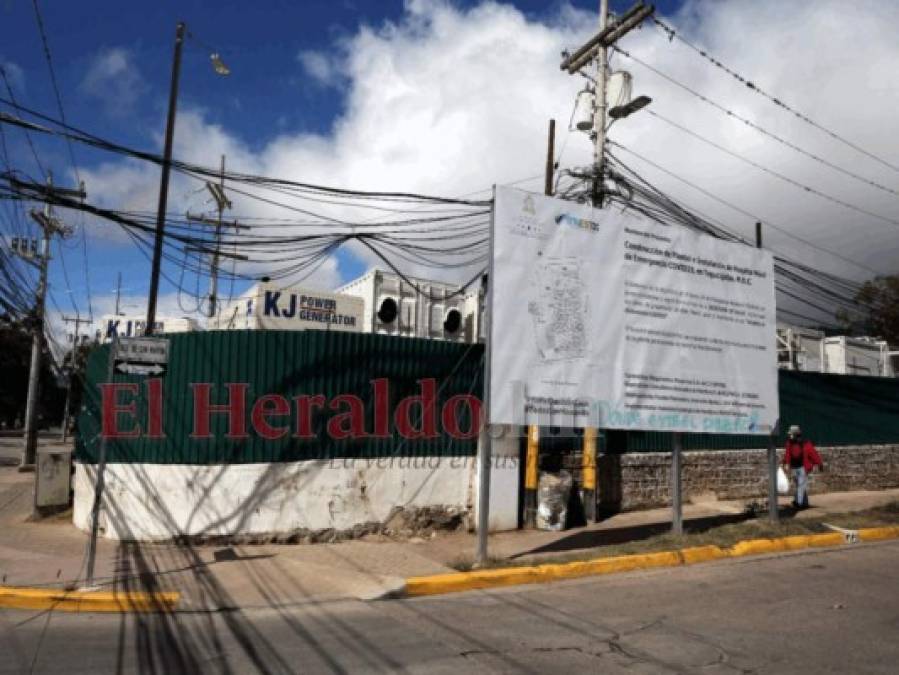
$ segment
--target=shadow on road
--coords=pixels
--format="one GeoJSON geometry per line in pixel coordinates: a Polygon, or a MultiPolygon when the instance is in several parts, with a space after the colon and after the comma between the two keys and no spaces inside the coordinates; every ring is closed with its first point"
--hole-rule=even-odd
{"type": "MultiPolygon", "coordinates": [[[[516,559],[527,556],[545,553],[559,553],[634,542],[669,533],[672,524],[665,522],[641,525],[597,530],[582,530],[552,542],[514,555],[509,559],[516,559]]],[[[725,514],[684,520],[685,533],[700,533],[725,525],[745,522],[757,517],[750,512],[734,514],[725,514]]]]}

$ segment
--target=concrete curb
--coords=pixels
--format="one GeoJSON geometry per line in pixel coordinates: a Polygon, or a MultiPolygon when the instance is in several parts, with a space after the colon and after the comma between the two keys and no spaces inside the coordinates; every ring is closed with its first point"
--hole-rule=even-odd
{"type": "Polygon", "coordinates": [[[120,612],[170,612],[175,610],[180,599],[180,592],[158,592],[154,593],[115,591],[69,591],[58,589],[19,587],[0,587],[0,608],[44,610],[75,612],[120,612]]]}
{"type": "MultiPolygon", "coordinates": [[[[726,549],[713,545],[686,548],[678,550],[602,558],[576,562],[477,570],[466,572],[406,578],[405,597],[413,597],[545,582],[639,570],[697,564],[720,559],[785,552],[813,548],[844,546],[853,542],[843,534],[834,532],[821,534],[787,536],[783,538],[743,540],[726,549]]],[[[862,529],[858,531],[858,539],[862,541],[880,541],[899,538],[899,526],[862,529]]]]}

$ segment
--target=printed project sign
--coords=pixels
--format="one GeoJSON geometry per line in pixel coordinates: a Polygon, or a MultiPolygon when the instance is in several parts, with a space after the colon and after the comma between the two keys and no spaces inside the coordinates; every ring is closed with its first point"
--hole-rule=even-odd
{"type": "Polygon", "coordinates": [[[489,419],[495,424],[526,424],[710,433],[767,434],[779,418],[773,259],[769,253],[745,245],[730,243],[678,226],[664,226],[614,208],[600,209],[505,188],[496,188],[491,284],[491,353],[489,419]]]}

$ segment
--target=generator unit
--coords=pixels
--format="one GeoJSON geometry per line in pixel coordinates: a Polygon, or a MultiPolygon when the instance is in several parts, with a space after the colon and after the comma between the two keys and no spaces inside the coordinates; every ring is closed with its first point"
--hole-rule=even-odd
{"type": "Polygon", "coordinates": [[[481,332],[481,304],[479,290],[463,291],[460,286],[449,283],[409,277],[403,278],[392,272],[374,269],[364,275],[336,289],[336,293],[356,296],[364,300],[363,331],[384,334],[461,342],[477,342],[481,332]]]}
{"type": "Polygon", "coordinates": [[[824,372],[851,375],[894,376],[890,353],[890,348],[887,342],[873,338],[856,338],[843,336],[824,338],[824,372]]]}
{"type": "Polygon", "coordinates": [[[783,369],[811,372],[824,372],[824,332],[820,330],[783,324],[778,324],[776,329],[778,361],[778,366],[783,369]]]}

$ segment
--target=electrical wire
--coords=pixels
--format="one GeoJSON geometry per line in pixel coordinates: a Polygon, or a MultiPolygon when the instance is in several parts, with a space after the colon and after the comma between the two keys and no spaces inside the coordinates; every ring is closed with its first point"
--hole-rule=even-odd
{"type": "Polygon", "coordinates": [[[899,191],[865,177],[799,146],[711,99],[623,49],[613,45],[612,49],[642,66],[668,82],[697,98],[725,115],[742,123],[752,129],[790,149],[827,167],[864,184],[895,196],[899,196],[899,191]]]}
{"type": "Polygon", "coordinates": [[[729,149],[674,121],[654,111],[647,108],[646,112],[656,118],[692,137],[757,169],[807,193],[856,212],[894,226],[899,226],[899,220],[882,215],[836,197],[798,181],[729,149]]]}
{"type": "Polygon", "coordinates": [[[809,125],[821,131],[842,144],[894,171],[899,172],[899,166],[892,163],[848,140],[839,134],[820,124],[760,87],[751,80],[741,75],[704,50],[684,38],[682,33],[655,17],[650,17],[653,22],[669,37],[669,41],[676,39],[694,51],[707,61],[744,85],[749,90],[767,99],[775,105],[809,125]]]}

